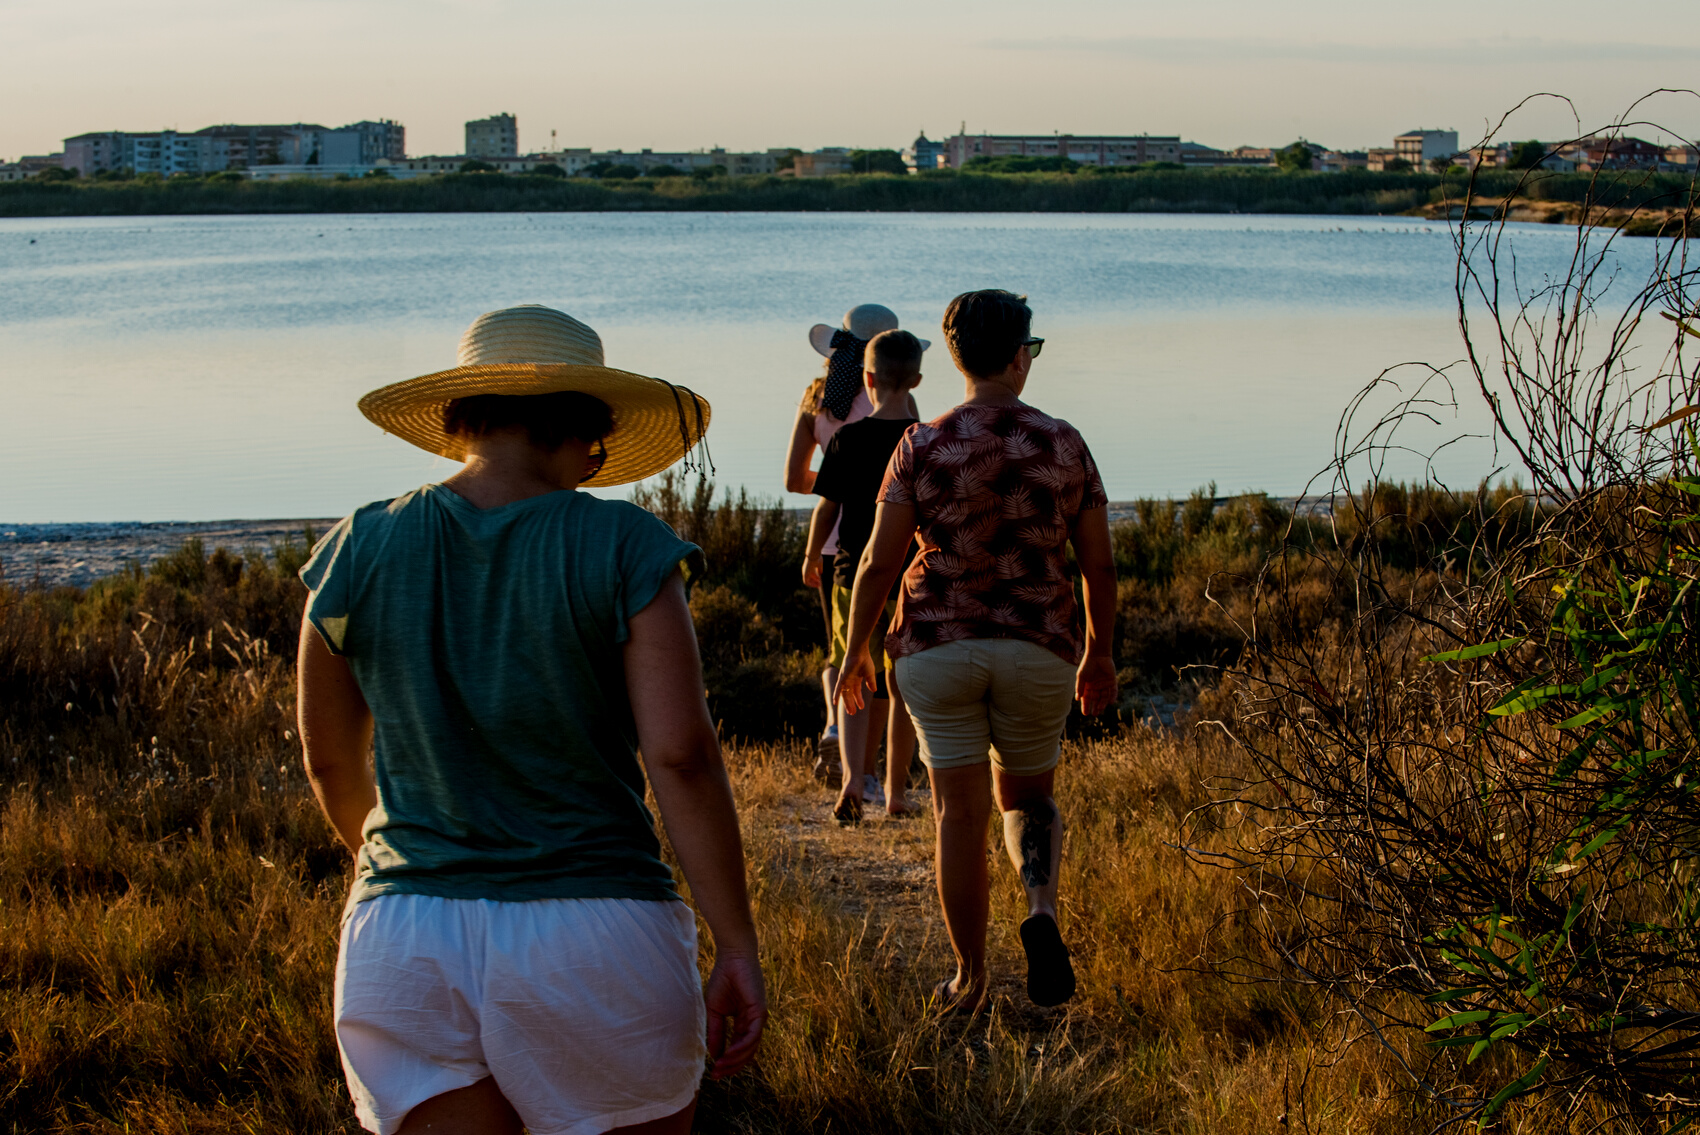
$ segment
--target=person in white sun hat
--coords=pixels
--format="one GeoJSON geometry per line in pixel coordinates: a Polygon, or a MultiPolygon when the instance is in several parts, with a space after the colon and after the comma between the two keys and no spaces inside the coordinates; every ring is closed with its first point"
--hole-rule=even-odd
{"type": "Polygon", "coordinates": [[[715,1077],[737,1072],[755,1053],[767,1013],[736,813],[704,690],[679,564],[694,549],[643,508],[574,491],[635,481],[687,458],[709,425],[709,404],[684,387],[606,367],[597,333],[561,311],[529,304],[481,315],[461,339],[458,366],[368,393],[359,408],[377,426],[465,466],[446,481],[358,509],[322,539],[301,574],[309,590],[299,649],[299,719],[308,774],[326,816],[354,854],[354,880],[342,921],[333,1010],[339,1049],[359,1120],[371,1132],[687,1132],[707,1055],[715,1077]],[[678,895],[645,800],[646,778],[717,952],[705,992],[698,974],[695,916],[678,895]]]}
{"type": "MultiPolygon", "coordinates": [[[[816,473],[811,466],[817,448],[822,453],[841,427],[869,416],[875,409],[862,381],[864,354],[868,343],[880,333],[899,328],[899,318],[889,307],[867,302],[847,310],[838,328],[820,322],[809,329],[808,340],[813,349],[827,360],[825,371],[809,385],[798,408],[785,465],[785,488],[790,493],[813,494],[816,473]]],[[[827,725],[818,747],[815,775],[828,780],[840,769],[840,714],[831,692],[837,681],[838,667],[830,661],[821,673],[827,725]]],[[[834,523],[823,546],[820,582],[811,584],[819,593],[827,644],[833,643],[833,614],[831,601],[838,528],[834,523]]],[[[883,797],[874,768],[867,769],[869,799],[883,797]]],[[[919,418],[919,411],[912,395],[906,396],[909,416],[919,418]]],[[[921,339],[923,350],[931,344],[921,339]]]]}

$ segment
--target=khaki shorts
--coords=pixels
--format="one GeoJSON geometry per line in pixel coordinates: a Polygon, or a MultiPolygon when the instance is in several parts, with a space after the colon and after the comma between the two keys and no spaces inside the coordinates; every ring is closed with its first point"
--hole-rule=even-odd
{"type": "Polygon", "coordinates": [[[998,770],[1015,775],[1034,775],[1054,769],[1060,753],[1061,734],[1074,698],[1076,667],[1042,646],[1019,639],[964,639],[896,659],[895,672],[916,729],[921,757],[929,769],[964,767],[990,761],[998,770]]]}
{"type": "MultiPolygon", "coordinates": [[[[832,637],[829,667],[841,668],[848,651],[848,635],[852,590],[835,584],[832,590],[832,637]]],[[[888,664],[884,651],[884,639],[895,610],[895,601],[888,600],[870,638],[869,649],[875,667],[876,685],[875,698],[889,697],[885,675],[888,664]]]]}

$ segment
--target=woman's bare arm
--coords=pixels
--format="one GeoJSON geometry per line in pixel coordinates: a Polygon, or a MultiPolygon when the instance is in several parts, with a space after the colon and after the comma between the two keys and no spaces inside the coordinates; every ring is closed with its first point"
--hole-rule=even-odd
{"type": "Polygon", "coordinates": [[[813,491],[815,473],[809,467],[813,452],[816,447],[813,415],[803,408],[799,408],[786,458],[785,477],[786,491],[794,493],[809,493],[813,491]]]}
{"type": "Polygon", "coordinates": [[[676,571],[652,602],[629,620],[623,665],[641,753],[662,820],[691,889],[692,897],[712,933],[716,960],[704,994],[709,1013],[708,1043],[716,1077],[734,1074],[754,1056],[766,1017],[766,1001],[755,930],[746,888],[745,865],[737,814],[715,729],[706,706],[696,638],[680,575],[676,571]]]}
{"type": "Polygon", "coordinates": [[[1070,537],[1081,573],[1085,601],[1086,631],[1085,652],[1078,669],[1076,695],[1084,715],[1095,716],[1104,711],[1115,698],[1118,683],[1112,655],[1116,592],[1116,577],[1106,506],[1080,511],[1070,537]]]}
{"type": "Polygon", "coordinates": [[[308,780],[328,820],[350,850],[357,852],[363,840],[363,824],[376,802],[375,786],[368,758],[373,732],[372,715],[345,659],[332,653],[310,621],[303,618],[298,650],[298,723],[308,780]]]}

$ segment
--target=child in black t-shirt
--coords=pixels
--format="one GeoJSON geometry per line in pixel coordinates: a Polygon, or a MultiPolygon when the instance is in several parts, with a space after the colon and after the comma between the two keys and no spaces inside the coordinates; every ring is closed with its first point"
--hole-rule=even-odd
{"type": "MultiPolygon", "coordinates": [[[[875,409],[869,417],[842,427],[827,446],[813,491],[822,498],[813,511],[803,576],[806,586],[818,587],[822,568],[821,551],[836,519],[839,527],[832,591],[832,666],[839,666],[845,654],[851,592],[860,558],[873,530],[879,492],[889,459],[915,418],[911,417],[909,391],[919,384],[922,343],[908,331],[884,331],[867,344],[863,378],[875,409]]],[[[908,813],[904,797],[915,734],[892,674],[882,664],[873,698],[861,713],[849,714],[841,702],[836,707],[843,774],[842,787],[833,815],[844,825],[860,820],[864,797],[885,805],[888,816],[908,813]],[[888,717],[886,786],[883,793],[876,773],[880,734],[888,717]]],[[[894,605],[888,599],[885,616],[870,642],[878,664],[883,663],[882,639],[894,605]]]]}

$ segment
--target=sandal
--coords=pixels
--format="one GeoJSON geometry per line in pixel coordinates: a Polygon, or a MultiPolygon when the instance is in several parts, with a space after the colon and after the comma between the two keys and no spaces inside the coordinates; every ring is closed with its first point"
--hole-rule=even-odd
{"type": "Polygon", "coordinates": [[[988,998],[987,991],[982,991],[979,997],[973,998],[969,995],[953,992],[951,988],[955,978],[948,978],[935,985],[929,997],[928,1005],[938,1017],[945,1017],[977,1014],[984,1006],[988,998]]]}
{"type": "Polygon", "coordinates": [[[1020,924],[1020,935],[1028,962],[1027,990],[1030,1001],[1041,1007],[1053,1007],[1068,1001],[1076,991],[1076,980],[1068,950],[1062,941],[1055,921],[1050,915],[1040,914],[1029,917],[1020,924]]]}
{"type": "Polygon", "coordinates": [[[831,812],[840,827],[849,827],[859,825],[863,817],[863,807],[862,800],[857,797],[842,797],[831,812]]]}

